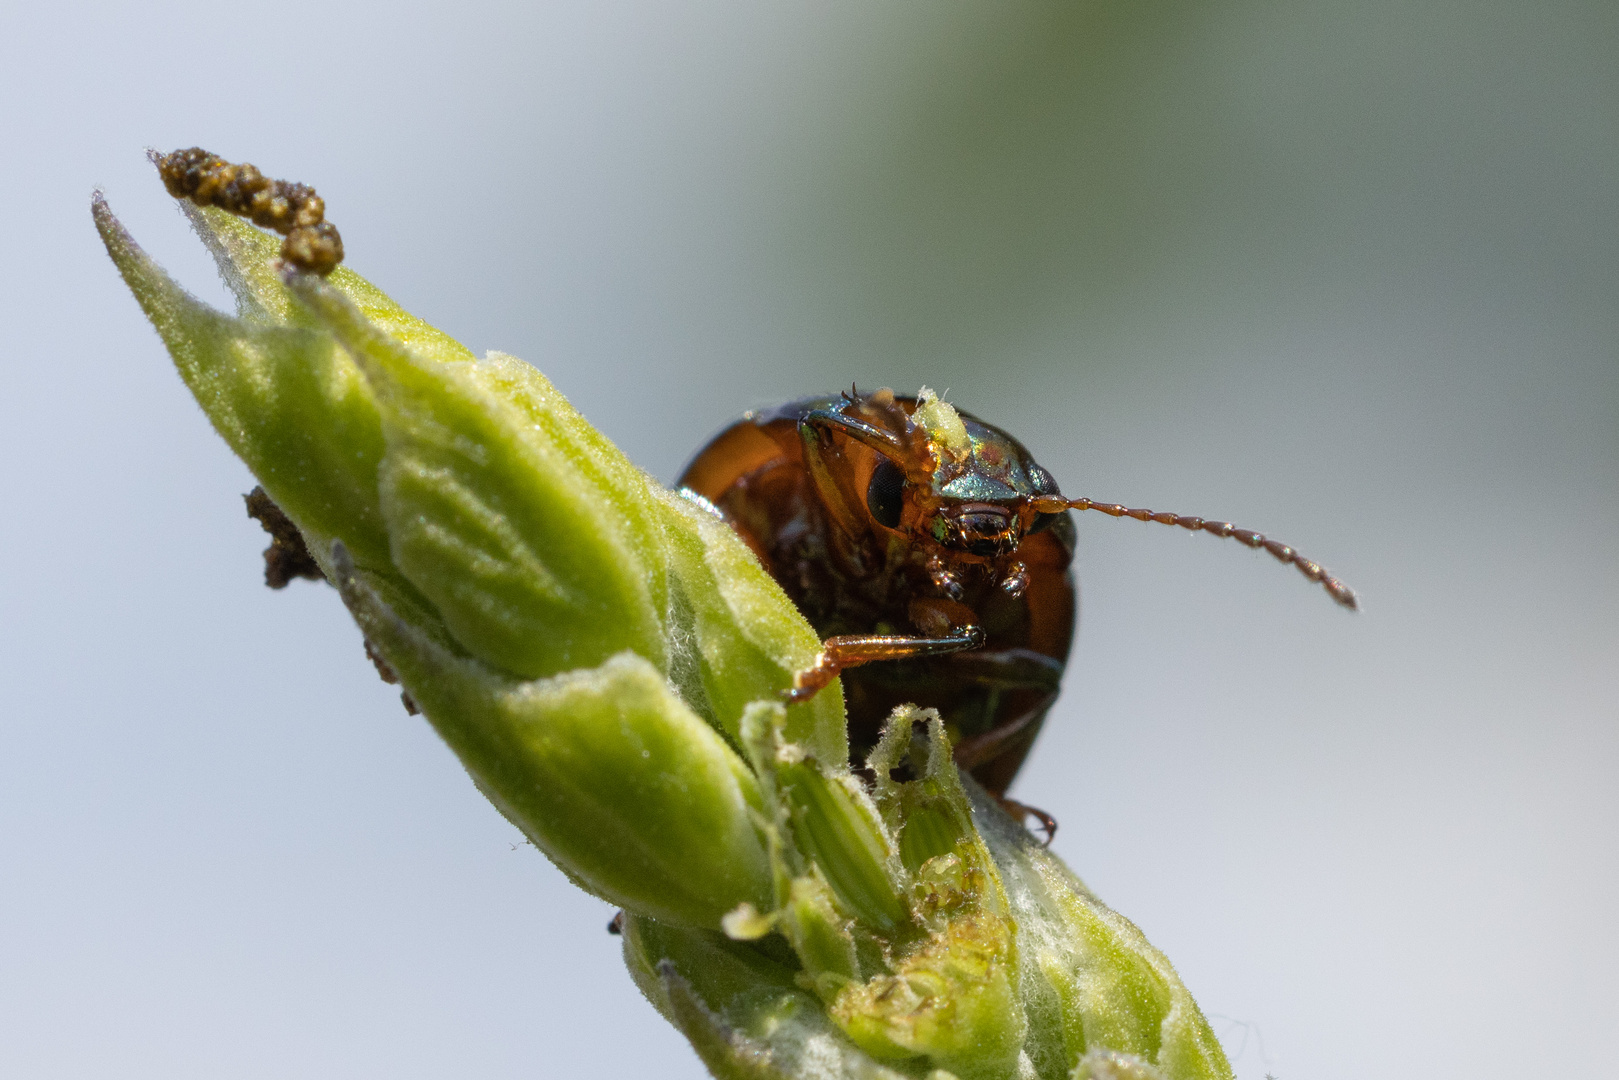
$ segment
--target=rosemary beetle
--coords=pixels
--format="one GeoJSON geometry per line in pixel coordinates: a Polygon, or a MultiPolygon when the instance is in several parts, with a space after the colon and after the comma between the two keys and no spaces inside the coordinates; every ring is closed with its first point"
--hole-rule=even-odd
{"type": "Polygon", "coordinates": [[[1012,810],[1038,817],[1049,836],[1056,826],[1048,815],[1004,798],[1054,701],[1071,644],[1077,604],[1071,565],[1076,536],[1071,510],[1090,510],[1230,537],[1295,566],[1345,608],[1357,607],[1350,588],[1287,545],[1233,524],[1064,496],[1051,476],[1011,434],[956,409],[925,389],[913,398],[886,389],[804,399],[745,416],[716,436],[687,466],[678,483],[713,506],[749,546],[825,641],[815,665],[798,673],[787,699],[802,702],[842,675],[853,751],[869,752],[894,707],[909,702],[938,709],[952,734],[958,764],[1012,810]]]}

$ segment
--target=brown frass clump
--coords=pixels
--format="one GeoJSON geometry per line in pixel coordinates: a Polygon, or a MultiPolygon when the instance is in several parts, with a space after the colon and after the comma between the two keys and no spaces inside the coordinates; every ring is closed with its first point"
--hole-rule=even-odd
{"type": "MultiPolygon", "coordinates": [[[[372,663],[383,682],[390,685],[398,685],[401,681],[394,670],[377,650],[369,639],[364,639],[365,654],[372,663]]],[[[401,690],[400,696],[402,704],[409,715],[420,715],[420,707],[408,691],[401,690]]]]}
{"type": "Polygon", "coordinates": [[[270,589],[282,589],[296,577],[324,581],[324,575],[308,549],[298,528],[260,486],[244,496],[248,515],[259,522],[271,538],[271,545],[264,550],[265,582],[270,589]]]}
{"type": "Polygon", "coordinates": [[[336,227],[324,220],[324,201],[310,186],[266,178],[253,164],[232,164],[200,148],[195,147],[160,156],[156,162],[167,191],[176,198],[187,198],[200,206],[211,206],[248,219],[285,237],[281,252],[282,259],[299,269],[325,276],[337,267],[343,257],[343,245],[336,227]]]}

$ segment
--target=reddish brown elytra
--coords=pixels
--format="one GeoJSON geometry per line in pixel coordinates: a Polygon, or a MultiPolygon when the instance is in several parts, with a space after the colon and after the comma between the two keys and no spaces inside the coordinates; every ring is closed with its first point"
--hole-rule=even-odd
{"type": "MultiPolygon", "coordinates": [[[[958,411],[925,389],[914,399],[885,390],[806,399],[745,417],[715,437],[686,468],[679,483],[715,505],[826,641],[815,666],[798,674],[789,700],[804,700],[842,674],[853,750],[863,757],[895,706],[909,702],[939,710],[956,741],[956,761],[1002,801],[1057,694],[1074,627],[1076,596],[1070,566],[1076,536],[1069,509],[1092,510],[1231,537],[1294,565],[1344,607],[1357,607],[1350,588],[1288,546],[1232,524],[1062,496],[1052,476],[1010,434],[958,411]]],[[[1036,814],[1049,833],[1056,825],[1048,816],[1011,802],[1011,808],[1036,814]]]]}

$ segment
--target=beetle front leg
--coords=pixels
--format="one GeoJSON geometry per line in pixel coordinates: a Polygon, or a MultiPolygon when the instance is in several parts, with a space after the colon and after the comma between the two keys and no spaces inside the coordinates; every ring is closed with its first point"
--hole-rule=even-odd
{"type": "Polygon", "coordinates": [[[795,673],[793,689],[783,692],[787,703],[801,703],[808,700],[838,677],[843,670],[876,661],[899,660],[947,654],[981,647],[985,640],[984,631],[976,625],[966,625],[936,637],[921,637],[890,635],[858,635],[836,636],[825,640],[813,666],[795,673]]]}

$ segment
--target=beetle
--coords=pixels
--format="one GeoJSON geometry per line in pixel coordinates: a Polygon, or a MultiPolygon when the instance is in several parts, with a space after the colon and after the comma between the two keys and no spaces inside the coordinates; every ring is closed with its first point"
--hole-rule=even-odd
{"type": "Polygon", "coordinates": [[[954,739],[956,762],[1011,810],[1038,817],[1049,837],[1056,827],[1050,816],[1005,797],[1056,696],[1071,644],[1078,601],[1071,565],[1076,535],[1070,510],[1090,510],[1234,538],[1297,567],[1343,607],[1357,607],[1353,590],[1287,545],[1223,522],[1064,497],[1050,473],[1010,434],[946,403],[925,388],[912,398],[886,389],[807,398],[745,416],[713,437],[682,472],[678,485],[712,506],[745,542],[825,641],[814,666],[797,673],[786,700],[802,701],[842,676],[853,752],[869,752],[894,706],[909,702],[938,709],[954,739]]]}

